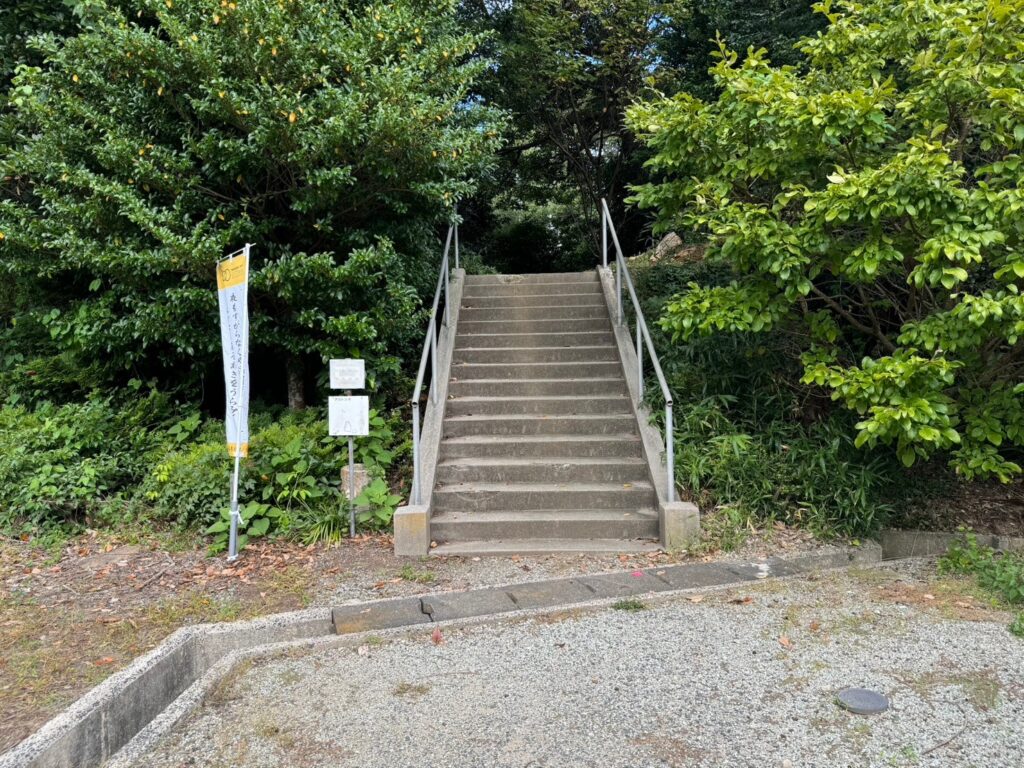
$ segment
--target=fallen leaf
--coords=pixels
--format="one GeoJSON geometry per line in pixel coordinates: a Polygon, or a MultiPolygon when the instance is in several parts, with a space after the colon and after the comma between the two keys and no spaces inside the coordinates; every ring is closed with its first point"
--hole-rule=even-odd
{"type": "Polygon", "coordinates": [[[691,595],[686,598],[692,603],[701,603],[704,599],[704,595],[691,595]]]}
{"type": "Polygon", "coordinates": [[[927,593],[925,593],[921,596],[926,600],[934,600],[935,596],[931,594],[927,593]]]}
{"type": "Polygon", "coordinates": [[[638,570],[633,572],[632,571],[631,576],[635,578],[641,578],[645,576],[645,572],[638,570]]]}
{"type": "Polygon", "coordinates": [[[788,636],[784,635],[779,638],[779,644],[788,649],[792,647],[792,642],[788,636]]]}
{"type": "Polygon", "coordinates": [[[733,604],[747,605],[753,603],[754,599],[748,596],[731,599],[729,602],[733,604]]]}
{"type": "Polygon", "coordinates": [[[369,654],[370,650],[370,646],[365,644],[359,646],[357,650],[358,655],[365,656],[369,654]]]}
{"type": "Polygon", "coordinates": [[[431,638],[432,642],[436,645],[440,645],[444,642],[444,638],[442,632],[440,628],[435,628],[432,633],[431,638]]]}
{"type": "Polygon", "coordinates": [[[116,660],[112,657],[104,657],[94,662],[94,665],[100,666],[105,665],[113,664],[116,660]]]}
{"type": "Polygon", "coordinates": [[[814,620],[810,622],[809,627],[810,631],[815,632],[819,632],[821,625],[818,620],[814,620]]]}

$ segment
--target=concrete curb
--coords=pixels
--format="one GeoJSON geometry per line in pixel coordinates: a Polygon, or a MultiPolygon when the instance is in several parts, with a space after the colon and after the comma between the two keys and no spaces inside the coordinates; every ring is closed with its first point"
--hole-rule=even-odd
{"type": "MultiPolygon", "coordinates": [[[[954,542],[965,541],[965,533],[956,533],[910,530],[887,529],[879,533],[883,560],[933,556],[945,554],[954,542]]],[[[1024,537],[1013,537],[988,534],[975,534],[979,545],[1003,551],[1024,551],[1024,537]]]]}
{"type": "Polygon", "coordinates": [[[181,694],[225,656],[236,650],[325,635],[333,631],[329,609],[318,609],[270,616],[238,624],[200,625],[178,629],[156,648],[97,686],[62,713],[53,718],[34,734],[0,757],[0,768],[83,768],[100,765],[122,748],[181,694]]]}
{"type": "Polygon", "coordinates": [[[881,547],[871,544],[858,548],[838,548],[788,557],[774,557],[758,562],[696,563],[526,583],[508,586],[379,601],[275,615],[247,622],[189,627],[176,631],[158,647],[105,681],[12,750],[0,756],[0,768],[89,768],[105,764],[111,768],[127,765],[144,755],[155,742],[200,705],[213,688],[244,661],[277,653],[359,643],[366,632],[386,635],[458,622],[481,623],[499,615],[505,619],[557,610],[600,608],[626,596],[650,595],[659,597],[689,590],[728,587],[772,577],[782,577],[858,564],[873,564],[881,561],[881,547]]]}

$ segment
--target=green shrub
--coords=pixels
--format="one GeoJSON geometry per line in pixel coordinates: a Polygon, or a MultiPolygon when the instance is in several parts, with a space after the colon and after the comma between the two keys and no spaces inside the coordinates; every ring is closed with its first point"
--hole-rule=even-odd
{"type": "Polygon", "coordinates": [[[164,436],[161,429],[169,411],[168,400],[160,394],[151,393],[119,408],[109,399],[93,399],[79,404],[55,405],[46,403],[34,409],[18,406],[0,407],[0,526],[7,528],[36,528],[84,521],[88,516],[95,516],[112,500],[128,498],[135,484],[143,477],[164,436]]]}
{"type": "Polygon", "coordinates": [[[966,479],[994,477],[1006,482],[1020,473],[1024,434],[1024,387],[1021,383],[1024,251],[1020,182],[1024,161],[1024,69],[1018,65],[1024,25],[1024,0],[867,0],[861,3],[824,1],[815,7],[829,22],[824,31],[799,43],[806,66],[772,67],[763,49],[750,48],[745,57],[721,45],[713,68],[713,98],[705,100],[686,93],[633,105],[627,121],[649,148],[652,182],[636,188],[636,202],[657,212],[657,228],[705,233],[709,240],[708,258],[731,272],[727,284],[687,284],[667,306],[661,324],[676,342],[724,334],[781,334],[802,357],[799,389],[805,397],[829,396],[856,416],[848,429],[859,447],[889,446],[904,465],[939,455],[966,479]]]}
{"type": "Polygon", "coordinates": [[[979,545],[975,534],[969,532],[963,542],[955,542],[940,560],[940,569],[946,572],[972,575],[976,577],[980,586],[996,595],[1004,602],[1010,605],[1024,605],[1024,555],[1012,552],[998,552],[989,547],[979,545]]]}
{"type": "MultiPolygon", "coordinates": [[[[896,475],[884,452],[859,451],[854,445],[851,418],[843,411],[836,412],[827,399],[799,396],[799,356],[782,334],[721,334],[695,338],[673,345],[664,330],[656,327],[651,330],[675,402],[676,478],[705,510],[724,505],[736,511],[728,516],[733,522],[752,521],[761,524],[776,520],[809,528],[823,535],[860,535],[875,530],[891,511],[886,499],[896,475]]],[[[647,265],[642,259],[632,270],[645,316],[658,317],[677,288],[690,282],[708,286],[721,284],[728,274],[721,267],[700,262],[647,265]]],[[[645,387],[653,413],[660,419],[662,406],[660,391],[652,378],[645,387]]]]}
{"type": "MultiPolygon", "coordinates": [[[[1019,606],[1024,604],[1024,554],[1016,552],[998,552],[990,548],[979,545],[975,534],[968,532],[963,542],[954,542],[946,553],[939,561],[939,569],[945,572],[974,576],[981,587],[1009,606],[1019,606]]],[[[1008,628],[1015,636],[1024,637],[1024,612],[1017,614],[1008,628]]]]}
{"type": "MultiPolygon", "coordinates": [[[[242,531],[252,535],[290,534],[308,543],[339,540],[348,529],[347,500],[341,494],[341,471],[347,464],[346,440],[328,436],[323,412],[313,409],[303,413],[259,414],[253,417],[249,457],[243,461],[239,492],[245,522],[242,531]]],[[[226,538],[232,464],[226,452],[221,422],[209,421],[198,442],[187,442],[166,454],[145,479],[139,494],[151,508],[154,518],[181,526],[201,526],[215,537],[213,551],[219,551],[226,538]]],[[[387,418],[371,410],[369,436],[356,439],[356,459],[365,465],[372,481],[356,505],[368,507],[357,517],[361,527],[377,529],[388,526],[400,496],[389,493],[386,473],[407,446],[396,437],[397,414],[387,418]]]]}

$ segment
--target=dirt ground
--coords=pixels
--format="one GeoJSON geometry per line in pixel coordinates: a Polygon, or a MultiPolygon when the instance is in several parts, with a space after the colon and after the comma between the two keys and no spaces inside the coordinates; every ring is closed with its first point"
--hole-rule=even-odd
{"type": "Polygon", "coordinates": [[[962,526],[980,533],[987,533],[1005,536],[1024,536],[1024,481],[1005,484],[992,481],[967,484],[955,484],[945,492],[914,508],[901,528],[947,531],[955,531],[962,526]]]}
{"type": "MultiPolygon", "coordinates": [[[[309,607],[436,591],[457,590],[577,574],[629,569],[692,559],[722,557],[707,544],[699,552],[492,558],[398,558],[393,555],[389,536],[363,536],[334,547],[305,547],[282,541],[265,541],[249,546],[232,568],[222,557],[209,558],[202,541],[170,536],[129,534],[121,537],[92,531],[70,541],[59,551],[41,549],[31,543],[0,537],[0,753],[12,747],[93,686],[150,649],[180,626],[204,622],[230,621],[309,607]]],[[[808,533],[778,525],[766,531],[754,532],[741,549],[726,556],[741,559],[810,549],[820,546],[808,533]]]]}
{"type": "MultiPolygon", "coordinates": [[[[691,552],[623,555],[563,555],[480,558],[446,557],[402,558],[394,557],[390,536],[362,536],[333,547],[306,547],[284,541],[262,541],[248,547],[233,567],[222,557],[208,557],[203,540],[176,535],[128,533],[120,536],[93,531],[66,542],[60,550],[44,549],[29,542],[0,537],[0,753],[12,747],[93,686],[153,647],[176,629],[189,624],[239,620],[277,612],[437,591],[457,590],[695,560],[755,558],[827,547],[807,532],[781,525],[743,532],[746,541],[732,553],[721,553],[713,516],[706,519],[705,541],[691,552]]],[[[884,598],[897,602],[909,601],[970,619],[976,610],[986,615],[990,608],[958,582],[942,581],[923,594],[888,585],[883,588],[884,598]]],[[[1019,486],[999,489],[969,505],[949,504],[950,517],[964,520],[964,509],[1003,509],[1003,522],[1016,507],[1003,497],[1024,498],[1019,486]]],[[[976,514],[980,530],[993,530],[993,523],[976,514]]]]}

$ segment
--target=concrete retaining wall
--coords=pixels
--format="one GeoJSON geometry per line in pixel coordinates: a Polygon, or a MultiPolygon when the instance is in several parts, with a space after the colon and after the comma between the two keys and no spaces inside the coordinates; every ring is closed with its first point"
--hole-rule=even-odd
{"type": "MultiPolygon", "coordinates": [[[[938,556],[946,553],[952,543],[965,540],[963,533],[955,533],[888,529],[881,532],[880,536],[883,560],[916,557],[938,556]]],[[[975,534],[979,544],[998,550],[1007,551],[1011,550],[1024,551],[1024,537],[1011,537],[986,534],[975,534]]]]}

